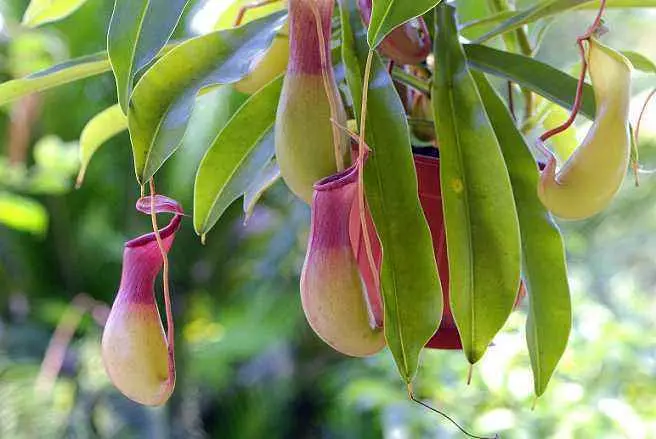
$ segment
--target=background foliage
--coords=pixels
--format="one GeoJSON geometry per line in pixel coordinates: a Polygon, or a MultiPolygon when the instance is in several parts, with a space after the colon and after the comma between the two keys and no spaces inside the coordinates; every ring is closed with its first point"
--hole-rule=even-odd
{"type": "MultiPolygon", "coordinates": [[[[346,359],[324,346],[305,323],[298,298],[298,277],[306,244],[309,210],[277,182],[245,227],[240,201],[233,204],[217,224],[207,246],[201,246],[188,219],[171,253],[178,347],[178,383],[172,401],[163,409],[145,409],[123,398],[107,380],[99,358],[100,326],[87,315],[66,353],[62,371],[52,388],[35,386],[43,354],[55,326],[73,298],[81,292],[109,305],[118,286],[122,242],[149,229],[148,221],[132,210],[137,195],[127,133],[122,133],[97,152],[82,189],[72,190],[77,167],[77,141],[84,124],[94,115],[117,101],[112,73],[105,74],[23,99],[0,108],[0,411],[0,438],[67,437],[389,437],[460,437],[454,428],[408,401],[388,351],[367,360],[346,359]]],[[[472,386],[465,386],[467,364],[460,352],[428,351],[423,354],[416,385],[417,393],[479,433],[499,433],[505,438],[656,437],[656,327],[654,210],[650,201],[656,196],[656,180],[647,173],[637,189],[628,181],[610,209],[588,221],[562,224],[567,244],[575,319],[570,343],[548,391],[532,412],[532,384],[524,337],[525,308],[518,309],[475,371],[472,386]]],[[[0,2],[0,75],[3,82],[68,59],[103,50],[113,1],[90,0],[63,21],[32,30],[19,26],[28,1],[4,0],[0,2]]],[[[606,40],[617,48],[637,51],[654,61],[654,9],[627,9],[606,14],[612,32],[606,40]]],[[[590,22],[590,10],[560,15],[546,33],[537,58],[566,71],[576,68],[576,50],[571,41],[590,22]]],[[[191,209],[193,174],[188,171],[201,160],[200,142],[188,134],[180,151],[158,173],[158,188],[191,209]]],[[[175,36],[189,35],[213,25],[206,19],[223,1],[192,1],[175,36]]],[[[654,113],[652,109],[643,124],[641,148],[643,166],[656,169],[654,113]]],[[[199,103],[192,117],[216,123],[236,108],[214,108],[210,100],[199,103]]],[[[490,14],[482,1],[459,1],[462,23],[490,14]]],[[[636,90],[643,90],[655,81],[647,74],[637,75],[636,90]]],[[[640,93],[633,105],[635,111],[646,94],[640,93]]],[[[193,132],[199,138],[213,134],[193,132]]]]}

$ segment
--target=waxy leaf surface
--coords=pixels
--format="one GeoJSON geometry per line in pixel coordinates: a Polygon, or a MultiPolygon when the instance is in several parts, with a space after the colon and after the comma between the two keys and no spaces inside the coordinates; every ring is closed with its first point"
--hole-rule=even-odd
{"type": "Polygon", "coordinates": [[[115,0],[114,9],[110,23],[107,39],[107,49],[116,80],[119,102],[123,112],[127,114],[128,104],[133,85],[134,76],[151,62],[168,41],[176,26],[189,0],[115,0]]]}
{"type": "Polygon", "coordinates": [[[214,140],[201,162],[198,171],[194,191],[194,226],[197,233],[203,236],[211,229],[229,205],[246,192],[256,175],[270,162],[274,152],[272,128],[275,120],[275,114],[282,86],[282,78],[278,78],[250,97],[231,118],[214,140]]]}
{"type": "MultiPolygon", "coordinates": [[[[384,303],[384,324],[385,336],[402,378],[409,384],[415,376],[421,350],[440,324],[442,312],[442,295],[430,232],[419,201],[416,175],[411,150],[405,112],[386,68],[378,56],[374,54],[368,93],[366,141],[372,150],[366,163],[364,177],[366,197],[383,249],[380,284],[384,303]]],[[[359,118],[362,101],[363,73],[369,49],[364,40],[365,31],[351,2],[340,0],[343,38],[342,50],[347,82],[353,98],[355,111],[359,118]]]]}
{"type": "Polygon", "coordinates": [[[520,270],[520,242],[518,220],[509,178],[500,148],[467,65],[456,27],[455,11],[453,7],[441,5],[437,8],[436,21],[437,26],[435,50],[436,64],[440,66],[433,82],[432,98],[434,106],[436,128],[440,149],[440,175],[447,243],[451,308],[461,337],[464,352],[472,365],[480,359],[496,334],[501,328],[512,310],[519,286],[520,270]]]}
{"type": "Polygon", "coordinates": [[[522,276],[528,293],[529,305],[526,334],[534,380],[534,390],[537,397],[543,393],[567,345],[571,324],[571,307],[564,246],[560,231],[537,196],[539,172],[524,138],[518,130],[501,97],[497,94],[483,74],[475,72],[474,77],[486,109],[502,150],[510,177],[518,214],[522,246],[522,276]]]}
{"type": "Polygon", "coordinates": [[[128,122],[132,143],[136,175],[141,184],[147,181],[176,150],[185,132],[196,96],[205,88],[212,85],[233,83],[248,74],[253,66],[253,59],[265,51],[285,20],[285,13],[277,13],[234,29],[215,32],[188,40],[177,46],[156,62],[139,81],[134,89],[128,115],[128,122]]]}
{"type": "Polygon", "coordinates": [[[23,78],[11,80],[0,84],[0,105],[13,101],[21,97],[32,93],[46,90],[78,80],[104,73],[110,69],[110,64],[104,52],[73,59],[56,65],[47,69],[34,73],[23,78]]]}
{"type": "Polygon", "coordinates": [[[388,34],[397,27],[414,18],[422,15],[439,4],[442,0],[372,0],[372,12],[367,37],[370,48],[375,49],[384,38],[388,34]]]}
{"type": "MultiPolygon", "coordinates": [[[[489,15],[463,23],[459,28],[462,32],[468,36],[471,31],[478,31],[479,35],[491,27],[498,23],[504,22],[492,31],[497,35],[513,30],[524,25],[532,23],[543,18],[548,18],[553,19],[558,13],[563,12],[569,9],[588,10],[598,10],[599,6],[598,0],[585,0],[584,2],[567,0],[550,0],[539,2],[521,11],[505,11],[489,15]]],[[[656,0],[607,0],[606,6],[608,9],[615,8],[627,8],[656,7],[656,0]]],[[[485,39],[492,38],[492,36],[485,35],[485,39]]]]}

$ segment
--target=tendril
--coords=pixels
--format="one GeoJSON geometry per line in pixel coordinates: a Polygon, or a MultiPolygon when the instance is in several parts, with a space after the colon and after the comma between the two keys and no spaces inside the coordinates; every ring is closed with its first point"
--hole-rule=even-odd
{"type": "Polygon", "coordinates": [[[234,28],[235,27],[239,26],[243,20],[244,16],[247,11],[272,4],[282,0],[261,0],[263,1],[254,2],[244,6],[240,8],[238,13],[233,24],[234,28]]]}
{"type": "MultiPolygon", "coordinates": [[[[172,356],[174,351],[174,325],[169,286],[169,265],[167,253],[160,235],[159,228],[157,224],[155,204],[155,198],[156,192],[153,177],[149,181],[150,192],[151,196],[150,200],[151,220],[153,230],[162,258],[163,266],[162,270],[163,290],[167,323],[167,340],[169,356],[172,356]]],[[[169,363],[174,367],[174,362],[169,363]]]]}
{"type": "MultiPolygon", "coordinates": [[[[579,36],[576,40],[582,64],[581,70],[577,85],[575,99],[569,118],[564,123],[559,126],[547,131],[540,136],[539,141],[543,144],[547,139],[564,131],[572,125],[580,109],[582,98],[584,83],[588,67],[585,50],[584,41],[588,41],[602,25],[602,17],[604,13],[606,5],[606,0],[601,0],[599,9],[596,18],[583,35],[579,36]]],[[[549,156],[553,157],[553,153],[542,145],[540,146],[545,149],[549,156]]]]}
{"type": "Polygon", "coordinates": [[[368,229],[369,229],[366,219],[364,184],[364,166],[365,154],[369,149],[365,142],[366,128],[366,119],[369,82],[371,72],[371,68],[374,52],[369,50],[366,62],[363,80],[363,85],[360,124],[360,133],[358,145],[358,157],[357,161],[358,171],[358,200],[360,219],[360,226],[364,241],[365,250],[376,289],[376,291],[380,291],[379,279],[376,275],[376,267],[373,255],[373,251],[368,229]]]}
{"type": "Polygon", "coordinates": [[[466,430],[457,422],[451,417],[442,411],[437,409],[422,401],[416,398],[413,392],[411,384],[408,384],[408,394],[410,399],[414,402],[435,413],[441,416],[446,419],[465,435],[471,438],[478,439],[498,439],[498,435],[496,433],[493,437],[478,436],[471,433],[466,430]]]}
{"type": "Polygon", "coordinates": [[[639,143],[638,145],[641,123],[643,119],[647,108],[651,99],[656,93],[656,89],[654,87],[648,95],[643,104],[637,120],[635,126],[633,133],[633,146],[632,169],[634,173],[635,183],[636,186],[639,186],[639,173],[653,173],[653,171],[649,171],[641,170],[639,166],[638,151],[639,143]]]}

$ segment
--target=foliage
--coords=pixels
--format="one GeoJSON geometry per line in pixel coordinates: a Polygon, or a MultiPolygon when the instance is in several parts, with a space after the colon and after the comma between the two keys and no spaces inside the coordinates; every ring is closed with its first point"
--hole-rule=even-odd
{"type": "MultiPolygon", "coordinates": [[[[131,5],[147,17],[156,1],[36,1],[0,0],[2,70],[0,128],[4,141],[0,171],[0,437],[32,438],[45,431],[65,437],[459,437],[456,430],[408,401],[404,380],[413,382],[416,395],[445,411],[476,433],[518,437],[650,437],[656,434],[653,324],[653,236],[650,202],[656,189],[652,176],[645,173],[638,188],[626,186],[608,211],[579,223],[553,223],[531,190],[539,176],[529,165],[544,158],[532,146],[539,132],[557,125],[574,103],[576,65],[573,38],[589,23],[597,1],[517,1],[517,10],[496,11],[481,1],[456,1],[459,25],[445,34],[446,6],[436,1],[411,2],[374,0],[373,25],[366,36],[351,0],[342,0],[333,20],[333,59],[352,128],[359,126],[368,42],[375,46],[397,25],[421,15],[438,41],[434,61],[458,70],[438,69],[439,83],[413,69],[388,71],[376,55],[369,88],[367,142],[373,151],[365,169],[366,196],[384,247],[383,280],[387,327],[400,329],[387,334],[390,349],[367,360],[344,358],[323,345],[306,324],[298,298],[298,279],[306,244],[309,211],[282,184],[273,155],[271,129],[281,82],[278,78],[248,97],[230,85],[249,74],[279,32],[287,14],[275,7],[254,13],[241,28],[230,27],[237,8],[218,1],[212,28],[196,33],[194,18],[211,10],[200,1],[179,1],[161,16],[128,22],[115,11],[131,5]],[[523,260],[522,273],[530,295],[513,313],[491,301],[502,330],[481,338],[471,387],[464,386],[468,364],[462,353],[420,349],[439,322],[431,298],[436,288],[423,216],[419,213],[410,158],[414,127],[427,121],[406,119],[403,94],[393,90],[400,82],[431,91],[439,140],[471,136],[482,140],[466,159],[484,181],[465,188],[482,203],[466,216],[447,212],[447,224],[471,223],[473,233],[494,219],[484,191],[502,184],[508,201],[500,214],[519,221],[523,260]],[[203,247],[186,219],[170,255],[177,347],[178,384],[166,410],[140,407],[121,396],[105,377],[100,356],[101,324],[119,284],[122,242],[151,227],[131,212],[141,187],[155,174],[158,191],[176,198],[190,211],[197,234],[212,233],[203,247]],[[39,367],[51,335],[73,298],[84,290],[97,301],[67,346],[57,379],[45,379],[39,367]],[[562,357],[569,319],[560,234],[566,243],[573,316],[571,339],[562,357]],[[505,37],[525,31],[531,53],[505,37]],[[80,165],[86,178],[79,191],[72,190],[80,165]],[[513,81],[513,105],[508,101],[507,81],[513,81]],[[107,30],[115,44],[107,54],[107,30]],[[407,311],[394,313],[390,299],[407,311]],[[463,104],[471,105],[472,114],[463,114],[463,104]],[[533,412],[533,389],[540,397],[533,412]]],[[[654,85],[652,11],[653,1],[608,1],[609,43],[633,61],[635,106],[654,85]]],[[[499,262],[518,227],[505,225],[500,247],[490,242],[474,253],[499,262]]],[[[639,141],[643,167],[653,167],[653,131],[648,112],[639,141]]],[[[581,116],[594,119],[595,107],[590,86],[584,86],[581,116]]],[[[569,133],[569,142],[588,125],[581,117],[569,133]]],[[[455,166],[443,174],[443,187],[453,182],[455,166]]],[[[516,254],[511,264],[510,271],[520,269],[516,254]]]]}

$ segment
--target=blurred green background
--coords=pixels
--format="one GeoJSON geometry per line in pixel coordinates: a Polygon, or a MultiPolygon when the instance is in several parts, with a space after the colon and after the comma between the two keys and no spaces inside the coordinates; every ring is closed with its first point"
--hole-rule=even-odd
{"type": "MultiPolygon", "coordinates": [[[[298,280],[306,243],[310,211],[279,182],[268,192],[245,227],[240,201],[231,207],[202,247],[187,218],[170,255],[176,329],[178,380],[172,400],[163,408],[144,408],[124,398],[109,383],[99,357],[100,323],[118,287],[123,242],[149,230],[149,219],[132,209],[139,192],[133,174],[128,136],[124,132],[102,148],[92,162],[81,190],[72,189],[78,167],[77,140],[86,121],[116,100],[113,76],[106,74],[23,99],[0,108],[0,438],[367,438],[454,438],[462,435],[443,419],[408,401],[389,351],[368,359],[349,359],[334,352],[311,333],[299,305],[298,280]],[[94,312],[85,314],[68,348],[60,352],[63,361],[59,376],[39,375],[46,348],[63,315],[74,323],[71,300],[90,306],[94,312]]],[[[546,394],[533,409],[532,381],[524,334],[526,302],[515,313],[475,371],[471,386],[465,383],[468,365],[461,352],[425,351],[416,384],[416,393],[476,433],[512,438],[656,438],[656,177],[645,172],[637,189],[630,176],[610,209],[588,221],[562,224],[567,244],[574,309],[574,324],[569,346],[546,394]]],[[[60,23],[29,31],[18,25],[28,0],[0,0],[0,81],[18,77],[67,59],[102,50],[113,1],[89,0],[81,9],[60,23]]],[[[611,31],[605,41],[619,49],[635,50],[656,61],[656,9],[610,10],[606,17],[611,31]]],[[[190,132],[177,156],[158,175],[158,190],[180,200],[190,213],[194,169],[202,153],[197,140],[212,133],[190,132]]],[[[577,66],[573,39],[591,20],[591,12],[572,12],[556,19],[536,57],[569,72],[577,66]]],[[[193,1],[179,35],[208,30],[208,14],[217,13],[225,0],[193,1]]],[[[643,121],[640,146],[643,168],[656,168],[656,109],[654,105],[643,121]]],[[[226,118],[231,109],[205,99],[194,115],[199,121],[226,118]]],[[[654,77],[636,71],[633,121],[654,77]]],[[[485,1],[458,1],[463,21],[486,15],[485,1]]]]}

